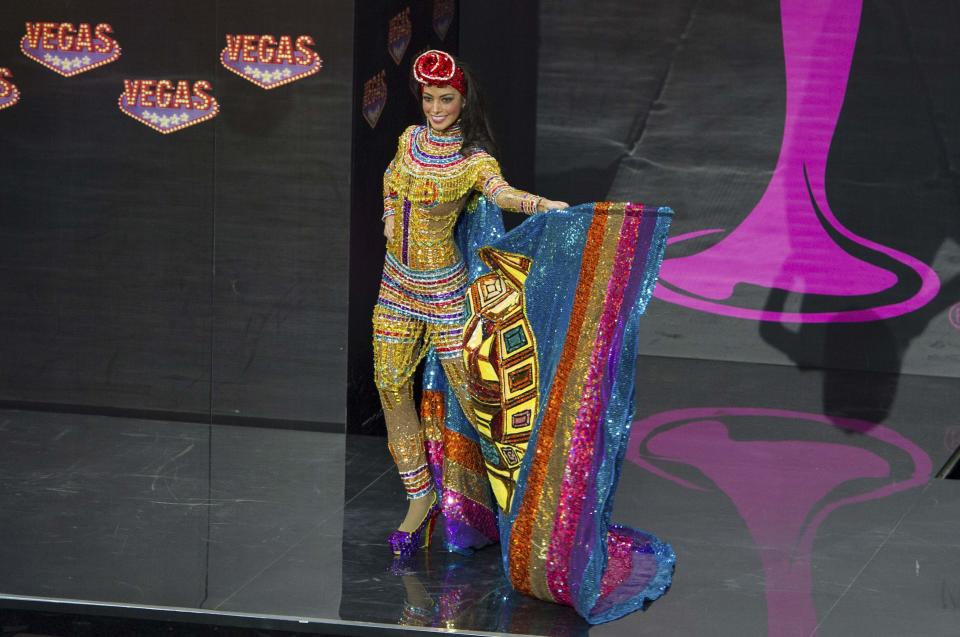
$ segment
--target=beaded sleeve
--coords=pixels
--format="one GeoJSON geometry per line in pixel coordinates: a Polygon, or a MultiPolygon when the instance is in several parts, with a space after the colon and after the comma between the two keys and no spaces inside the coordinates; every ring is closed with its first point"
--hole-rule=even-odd
{"type": "Polygon", "coordinates": [[[477,153],[478,170],[476,183],[474,187],[481,192],[496,205],[503,209],[530,215],[535,214],[538,210],[538,205],[542,198],[531,193],[512,187],[503,177],[498,163],[493,157],[485,153],[477,153]]]}
{"type": "Polygon", "coordinates": [[[396,206],[399,199],[397,191],[393,187],[393,176],[395,169],[396,163],[395,159],[390,161],[385,171],[383,179],[383,210],[382,219],[386,219],[389,216],[396,214],[396,206]]]}
{"type": "Polygon", "coordinates": [[[384,173],[383,182],[383,197],[384,205],[382,219],[384,219],[395,214],[398,206],[399,196],[395,182],[396,172],[398,164],[402,160],[411,132],[416,127],[410,126],[399,136],[397,150],[395,156],[389,163],[384,173]]]}

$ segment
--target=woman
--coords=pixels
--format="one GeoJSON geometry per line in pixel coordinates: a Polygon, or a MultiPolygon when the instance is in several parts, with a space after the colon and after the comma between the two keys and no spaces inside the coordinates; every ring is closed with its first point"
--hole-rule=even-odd
{"type": "Polygon", "coordinates": [[[429,544],[433,523],[442,508],[447,549],[468,553],[499,540],[504,567],[514,589],[540,599],[570,605],[591,624],[609,621],[644,606],[669,588],[675,557],[671,547],[648,533],[609,522],[632,419],[638,323],[655,286],[673,210],[632,203],[605,202],[572,206],[511,188],[503,179],[491,153],[492,143],[475,82],[449,54],[429,50],[413,63],[428,125],[406,129],[384,177],[384,220],[388,251],[374,319],[375,376],[388,427],[388,442],[411,501],[406,519],[388,540],[396,555],[406,556],[429,544]],[[421,421],[411,400],[411,375],[428,349],[421,421]],[[536,214],[507,234],[503,230],[500,208],[536,214]]]}
{"type": "Polygon", "coordinates": [[[433,521],[440,509],[425,455],[423,430],[412,399],[412,377],[424,354],[433,346],[465,413],[470,413],[462,356],[462,330],[464,297],[468,281],[464,263],[453,240],[454,224],[472,192],[479,191],[502,208],[529,214],[568,206],[565,202],[552,201],[511,187],[503,178],[497,162],[490,153],[493,143],[478,89],[469,71],[444,52],[428,51],[415,60],[414,73],[420,85],[426,125],[408,127],[400,137],[397,151],[384,176],[384,233],[387,239],[386,261],[374,317],[374,358],[375,378],[387,425],[388,443],[409,499],[408,512],[397,531],[387,539],[395,554],[409,554],[430,542],[433,521]]]}

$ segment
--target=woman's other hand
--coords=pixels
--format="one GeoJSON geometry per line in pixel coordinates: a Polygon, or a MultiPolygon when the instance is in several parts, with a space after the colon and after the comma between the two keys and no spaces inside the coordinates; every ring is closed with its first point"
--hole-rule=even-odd
{"type": "Polygon", "coordinates": [[[394,223],[395,215],[388,215],[384,220],[384,228],[383,233],[389,243],[392,239],[394,231],[394,223]]]}
{"type": "Polygon", "coordinates": [[[539,212],[544,212],[555,209],[564,209],[569,207],[568,202],[550,200],[545,198],[541,198],[537,207],[539,212]]]}

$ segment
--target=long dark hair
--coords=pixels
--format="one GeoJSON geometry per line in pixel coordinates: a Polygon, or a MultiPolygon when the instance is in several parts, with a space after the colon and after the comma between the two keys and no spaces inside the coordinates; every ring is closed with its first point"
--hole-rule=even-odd
{"type": "Polygon", "coordinates": [[[486,113],[482,90],[479,83],[469,66],[455,57],[455,64],[463,71],[466,88],[466,95],[465,106],[461,113],[460,122],[463,133],[463,140],[460,152],[464,155],[469,155],[480,151],[484,151],[493,156],[497,155],[498,151],[493,132],[486,113]]]}

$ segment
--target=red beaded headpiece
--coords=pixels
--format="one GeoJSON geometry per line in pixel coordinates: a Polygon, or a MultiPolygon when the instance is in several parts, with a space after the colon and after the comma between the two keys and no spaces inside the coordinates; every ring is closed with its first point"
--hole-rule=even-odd
{"type": "Polygon", "coordinates": [[[463,71],[457,67],[453,58],[448,53],[438,50],[428,50],[417,57],[413,65],[414,78],[423,86],[440,86],[449,85],[458,90],[462,95],[466,96],[466,84],[463,71]]]}

